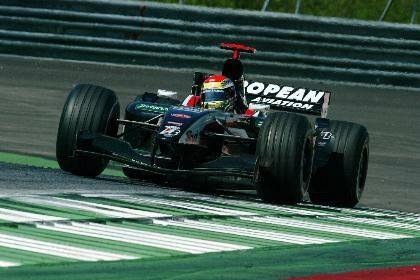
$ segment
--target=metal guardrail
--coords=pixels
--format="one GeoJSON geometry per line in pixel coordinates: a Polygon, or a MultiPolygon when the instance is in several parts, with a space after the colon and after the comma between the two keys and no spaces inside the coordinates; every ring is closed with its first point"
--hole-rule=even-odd
{"type": "Polygon", "coordinates": [[[246,55],[244,62],[247,73],[271,76],[324,80],[416,88],[420,88],[420,28],[416,26],[280,14],[268,12],[264,13],[223,9],[211,9],[145,2],[140,3],[93,0],[1,0],[0,5],[0,53],[145,65],[152,65],[174,68],[209,69],[213,71],[220,67],[220,59],[228,55],[216,47],[221,41],[248,44],[259,49],[255,55],[246,55]]]}

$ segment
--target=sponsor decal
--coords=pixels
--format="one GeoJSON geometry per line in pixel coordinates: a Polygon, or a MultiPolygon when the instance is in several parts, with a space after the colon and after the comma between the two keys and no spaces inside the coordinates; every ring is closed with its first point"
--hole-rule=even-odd
{"type": "Polygon", "coordinates": [[[181,111],[194,112],[201,112],[201,108],[199,107],[190,107],[187,106],[183,107],[174,107],[174,109],[181,110],[181,111]]]}
{"type": "Polygon", "coordinates": [[[255,124],[256,127],[261,127],[263,124],[263,120],[258,120],[260,121],[256,121],[255,124]]]}
{"type": "Polygon", "coordinates": [[[321,138],[324,140],[330,140],[335,138],[331,132],[327,131],[322,131],[320,134],[321,138]]]}
{"type": "Polygon", "coordinates": [[[329,101],[329,92],[315,90],[311,90],[304,88],[297,88],[289,86],[283,86],[275,84],[268,84],[260,82],[248,81],[244,81],[245,92],[249,103],[266,104],[271,106],[269,107],[279,107],[292,109],[305,110],[318,113],[323,113],[327,109],[329,101]]]}
{"type": "Polygon", "coordinates": [[[316,141],[317,146],[322,147],[326,146],[328,144],[335,139],[334,135],[329,131],[321,131],[316,141]]]}
{"type": "Polygon", "coordinates": [[[259,103],[263,103],[272,105],[276,105],[280,106],[285,107],[299,108],[308,110],[312,109],[314,105],[297,102],[288,101],[272,99],[268,98],[257,97],[257,98],[251,100],[251,102],[259,103]]]}
{"type": "Polygon", "coordinates": [[[173,137],[179,135],[181,131],[180,127],[176,126],[165,126],[165,127],[159,134],[164,136],[165,137],[173,137]]]}
{"type": "Polygon", "coordinates": [[[169,124],[177,126],[181,126],[184,124],[179,122],[168,121],[167,124],[169,124]]]}
{"type": "Polygon", "coordinates": [[[161,106],[148,104],[140,103],[135,106],[135,110],[140,110],[154,112],[165,113],[168,109],[168,107],[161,106]]]}
{"type": "Polygon", "coordinates": [[[170,115],[176,118],[183,118],[187,119],[191,118],[191,115],[179,113],[174,113],[170,115]]]}

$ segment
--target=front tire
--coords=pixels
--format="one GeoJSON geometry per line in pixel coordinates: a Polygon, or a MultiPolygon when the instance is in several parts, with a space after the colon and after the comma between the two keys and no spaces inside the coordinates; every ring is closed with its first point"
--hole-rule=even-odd
{"type": "Polygon", "coordinates": [[[330,121],[331,131],[334,136],[332,151],[332,155],[326,165],[317,169],[312,176],[312,181],[309,189],[309,193],[311,201],[316,204],[344,207],[354,207],[360,200],[365,187],[365,183],[367,175],[369,154],[369,136],[366,127],[354,123],[341,121],[330,121]]]}
{"type": "Polygon", "coordinates": [[[116,136],[118,131],[118,125],[116,121],[120,113],[120,107],[116,96],[114,92],[108,89],[98,86],[86,84],[78,84],[70,92],[63,109],[59,125],[56,146],[56,155],[58,163],[62,170],[72,173],[76,175],[93,177],[99,175],[106,167],[109,161],[101,158],[75,154],[77,137],[80,131],[87,131],[96,132],[112,136],[116,136]]]}
{"type": "Polygon", "coordinates": [[[313,130],[311,125],[307,118],[298,114],[276,112],[269,115],[261,128],[257,142],[257,162],[254,177],[258,193],[264,201],[276,203],[294,204],[301,201],[309,186],[310,178],[312,170],[313,158],[313,130]]]}

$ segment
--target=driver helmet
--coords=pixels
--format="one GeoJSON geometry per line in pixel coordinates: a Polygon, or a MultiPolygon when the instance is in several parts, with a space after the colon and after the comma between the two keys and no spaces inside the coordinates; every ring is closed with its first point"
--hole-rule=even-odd
{"type": "Polygon", "coordinates": [[[236,95],[234,83],[228,78],[224,76],[220,75],[213,75],[208,78],[203,82],[202,91],[202,106],[207,109],[213,109],[227,111],[233,111],[236,100],[236,95]]]}

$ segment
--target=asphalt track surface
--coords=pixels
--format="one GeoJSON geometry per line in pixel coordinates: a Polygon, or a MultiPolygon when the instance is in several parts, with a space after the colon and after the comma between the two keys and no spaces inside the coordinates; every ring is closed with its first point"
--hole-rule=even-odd
{"type": "MultiPolygon", "coordinates": [[[[193,72],[141,67],[134,67],[59,61],[31,58],[0,56],[0,150],[54,157],[56,133],[62,106],[71,87],[77,83],[91,83],[106,86],[116,91],[123,108],[136,95],[148,91],[154,91],[159,88],[177,91],[185,95],[189,91],[193,72]]],[[[333,119],[346,120],[361,123],[368,128],[370,135],[371,156],[366,190],[360,206],[373,207],[419,213],[420,187],[420,93],[412,90],[382,89],[353,86],[331,85],[307,81],[295,81],[266,79],[266,81],[329,90],[334,94],[329,117],[333,119]]],[[[32,171],[24,168],[16,168],[0,174],[0,194],[8,194],[29,192],[54,193],[74,191],[78,188],[96,191],[134,190],[140,186],[129,184],[123,180],[106,180],[99,184],[93,184],[90,180],[59,173],[56,180],[48,181],[46,175],[36,170],[32,171]]]]}

